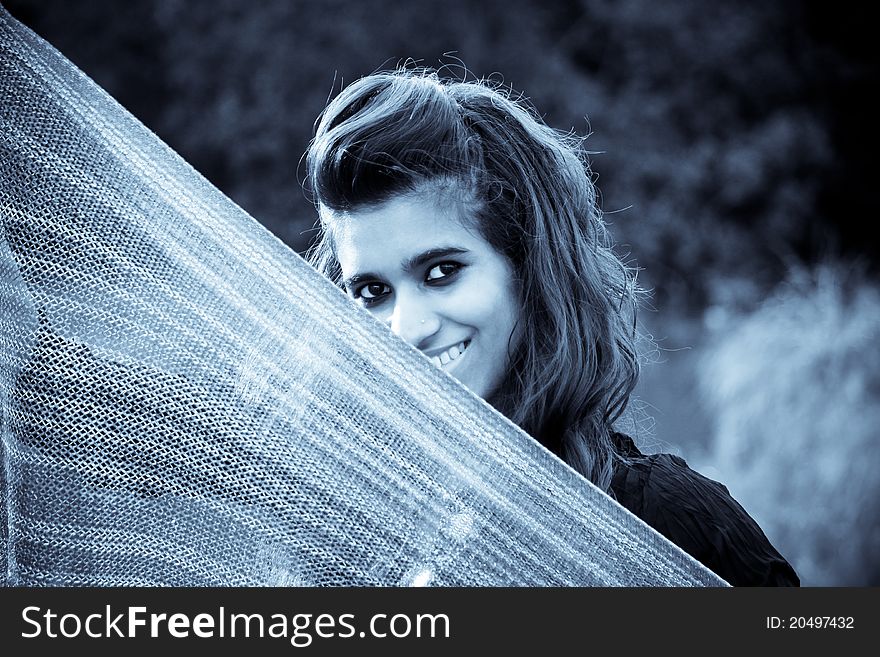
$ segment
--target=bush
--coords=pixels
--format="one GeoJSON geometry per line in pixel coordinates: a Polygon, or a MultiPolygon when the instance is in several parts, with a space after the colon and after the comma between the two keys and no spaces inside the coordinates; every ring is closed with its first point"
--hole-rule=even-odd
{"type": "Polygon", "coordinates": [[[716,431],[711,452],[714,465],[734,496],[752,513],[772,542],[794,566],[805,585],[877,586],[880,582],[880,450],[880,348],[880,288],[864,277],[838,266],[821,266],[812,274],[797,272],[755,312],[743,317],[728,317],[716,310],[713,344],[700,364],[700,386],[714,414],[716,431]]]}

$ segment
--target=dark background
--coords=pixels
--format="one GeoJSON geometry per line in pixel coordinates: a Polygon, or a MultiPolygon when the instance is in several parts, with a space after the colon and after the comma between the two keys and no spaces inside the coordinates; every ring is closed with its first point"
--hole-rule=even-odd
{"type": "Polygon", "coordinates": [[[867,8],[854,3],[651,0],[447,0],[443,3],[375,1],[191,0],[118,1],[4,0],[7,9],[61,51],[251,215],[299,252],[306,248],[316,214],[301,188],[303,155],[318,113],[341,86],[364,74],[411,58],[427,66],[467,67],[470,76],[499,78],[525,94],[553,127],[586,135],[607,218],[626,258],[641,268],[640,281],[654,292],[641,320],[660,348],[648,352],[631,430],[647,451],[674,451],[703,472],[726,483],[809,584],[880,585],[879,465],[880,333],[876,224],[878,209],[873,159],[878,150],[877,52],[867,8]]]}

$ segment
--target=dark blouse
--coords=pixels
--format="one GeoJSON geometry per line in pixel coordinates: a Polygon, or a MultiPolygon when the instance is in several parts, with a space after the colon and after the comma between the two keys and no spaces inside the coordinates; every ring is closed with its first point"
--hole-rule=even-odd
{"type": "Polygon", "coordinates": [[[643,455],[628,436],[615,434],[619,452],[633,461],[628,465],[619,464],[615,469],[610,491],[618,502],[733,586],[800,586],[800,581],[794,570],[772,545],[758,525],[730,495],[727,487],[690,469],[682,458],[669,454],[643,455]]]}

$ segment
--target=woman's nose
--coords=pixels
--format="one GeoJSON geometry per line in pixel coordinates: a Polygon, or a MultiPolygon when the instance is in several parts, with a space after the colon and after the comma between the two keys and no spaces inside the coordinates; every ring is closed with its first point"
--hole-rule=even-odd
{"type": "Polygon", "coordinates": [[[390,318],[390,327],[393,332],[417,348],[421,349],[427,340],[440,329],[440,317],[424,302],[399,295],[390,318]]]}

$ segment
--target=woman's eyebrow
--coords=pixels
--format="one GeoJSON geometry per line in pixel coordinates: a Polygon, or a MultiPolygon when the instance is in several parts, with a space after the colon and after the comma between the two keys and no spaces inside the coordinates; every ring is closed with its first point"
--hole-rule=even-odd
{"type": "MultiPolygon", "coordinates": [[[[429,262],[439,258],[447,257],[465,254],[469,250],[459,247],[446,246],[436,248],[423,252],[403,261],[401,266],[404,271],[409,273],[422,267],[429,262]]],[[[342,282],[344,287],[349,289],[353,286],[366,281],[374,281],[383,279],[377,274],[372,272],[360,272],[346,278],[342,282]]]]}
{"type": "Polygon", "coordinates": [[[456,247],[449,246],[431,249],[416,255],[402,262],[402,268],[408,273],[420,268],[429,262],[435,259],[463,254],[467,253],[467,249],[456,247]]]}
{"type": "Polygon", "coordinates": [[[378,275],[371,272],[365,272],[363,273],[359,273],[347,278],[342,281],[343,286],[347,289],[349,289],[353,286],[365,281],[374,281],[380,278],[378,275]]]}

